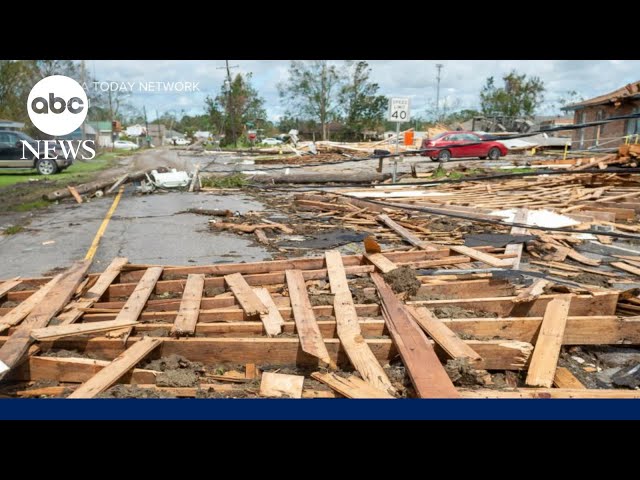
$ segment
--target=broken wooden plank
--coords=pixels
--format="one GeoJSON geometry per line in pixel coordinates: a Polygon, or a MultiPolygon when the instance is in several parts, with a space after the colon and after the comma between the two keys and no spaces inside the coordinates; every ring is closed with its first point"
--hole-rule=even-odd
{"type": "Polygon", "coordinates": [[[0,283],[0,299],[11,290],[15,287],[21,283],[20,277],[16,277],[14,278],[0,283]]]}
{"type": "Polygon", "coordinates": [[[116,317],[116,320],[124,321],[125,320],[137,321],[148,300],[154,289],[156,284],[162,273],[164,267],[150,267],[145,273],[138,283],[131,295],[126,302],[122,309],[116,317]]]}
{"type": "MultiPolygon", "coordinates": [[[[12,380],[35,381],[44,380],[73,383],[84,383],[110,363],[109,361],[75,357],[50,357],[30,356],[23,366],[16,368],[15,375],[12,375],[12,380]]],[[[134,384],[155,384],[158,371],[143,369],[134,369],[122,377],[119,382],[134,384]]]]}
{"type": "Polygon", "coordinates": [[[395,397],[375,387],[361,379],[353,375],[346,377],[339,376],[333,373],[328,373],[312,372],[311,377],[327,385],[342,395],[348,398],[359,398],[363,399],[372,398],[380,398],[391,399],[395,397]]]}
{"type": "Polygon", "coordinates": [[[201,168],[200,163],[198,163],[195,168],[189,187],[188,192],[194,192],[196,186],[198,182],[199,173],[201,168]]]}
{"type": "Polygon", "coordinates": [[[245,367],[245,378],[249,380],[253,380],[257,375],[257,369],[255,363],[247,363],[245,367]]]}
{"type": "Polygon", "coordinates": [[[96,374],[72,393],[68,398],[92,398],[106,390],[115,383],[145,357],[149,353],[161,343],[160,339],[148,337],[144,337],[143,339],[135,343],[96,374]]]}
{"type": "Polygon", "coordinates": [[[134,325],[138,322],[131,320],[111,320],[113,321],[91,322],[79,324],[62,325],[58,325],[35,329],[31,330],[31,337],[39,341],[52,340],[64,337],[111,331],[134,325]]]}
{"type": "Polygon", "coordinates": [[[405,306],[406,310],[412,315],[414,319],[423,330],[452,358],[466,359],[472,363],[482,360],[480,356],[454,332],[444,323],[436,317],[425,307],[420,307],[416,308],[409,306],[405,306]]]}
{"type": "Polygon", "coordinates": [[[124,257],[115,257],[93,285],[78,301],[71,304],[68,310],[58,316],[61,325],[71,324],[77,321],[84,313],[84,309],[89,308],[95,303],[99,301],[112,283],[118,276],[124,266],[128,263],[128,259],[124,257]]]}
{"type": "Polygon", "coordinates": [[[364,255],[366,259],[374,265],[379,270],[383,273],[387,273],[398,268],[396,264],[392,262],[388,259],[381,253],[365,253],[364,255]]]}
{"type": "Polygon", "coordinates": [[[400,354],[418,395],[422,398],[457,398],[459,395],[435,353],[433,347],[420,327],[410,318],[408,313],[379,273],[372,273],[371,277],[378,291],[382,304],[384,317],[393,340],[400,354]]]}
{"type": "Polygon", "coordinates": [[[633,266],[624,262],[613,262],[609,264],[618,269],[632,274],[638,276],[640,276],[640,268],[636,267],[633,266]]]}
{"type": "Polygon", "coordinates": [[[292,310],[302,348],[303,351],[318,358],[333,367],[335,366],[330,357],[317,324],[307,292],[304,278],[300,270],[286,270],[285,274],[290,297],[292,310]]]}
{"type": "Polygon", "coordinates": [[[30,334],[33,329],[45,327],[54,316],[62,310],[74,293],[86,274],[91,264],[90,259],[76,263],[63,274],[46,296],[46,300],[36,305],[28,316],[0,349],[0,371],[4,369],[5,373],[0,373],[0,379],[8,371],[17,365],[28,350],[33,341],[30,334]]]}
{"type": "Polygon", "coordinates": [[[76,189],[72,186],[67,186],[67,188],[70,193],[78,204],[82,204],[83,203],[83,199],[82,198],[76,189]]]}
{"type": "Polygon", "coordinates": [[[553,299],[547,306],[541,326],[539,335],[534,348],[526,380],[527,385],[544,387],[548,388],[552,385],[560,353],[561,348],[572,296],[570,295],[564,295],[553,299]]]}
{"type": "Polygon", "coordinates": [[[254,317],[263,314],[268,314],[268,310],[261,300],[260,300],[240,273],[233,274],[224,276],[225,281],[231,290],[248,317],[254,317]]]}
{"type": "Polygon", "coordinates": [[[557,367],[553,381],[553,385],[558,388],[569,389],[585,389],[586,387],[575,377],[571,371],[564,367],[557,367]]]}
{"type": "Polygon", "coordinates": [[[62,277],[61,273],[52,279],[29,297],[0,318],[0,333],[12,326],[20,323],[23,319],[29,315],[34,308],[42,304],[43,301],[49,293],[56,285],[62,277]]]}
{"type": "Polygon", "coordinates": [[[567,255],[570,258],[581,263],[591,266],[599,266],[601,261],[591,259],[585,256],[570,248],[568,248],[567,255]]]}
{"type": "Polygon", "coordinates": [[[254,233],[259,243],[265,244],[269,244],[270,243],[268,238],[265,233],[264,230],[260,229],[255,229],[254,233]]]}
{"type": "Polygon", "coordinates": [[[269,291],[265,288],[254,288],[253,291],[262,303],[264,304],[268,311],[266,314],[260,314],[260,318],[264,326],[265,331],[268,337],[276,336],[282,333],[282,328],[284,321],[269,291]]]}
{"type": "Polygon", "coordinates": [[[520,292],[512,301],[515,303],[520,303],[529,302],[537,299],[540,295],[544,294],[544,289],[551,283],[547,280],[543,279],[539,279],[534,281],[531,285],[520,292]]]}
{"type": "Polygon", "coordinates": [[[326,261],[331,291],[334,295],[334,309],[338,335],[353,365],[360,374],[371,386],[384,392],[393,391],[391,382],[380,364],[364,341],[358,320],[358,316],[353,302],[340,252],[334,250],[325,252],[326,261]]]}
{"type": "Polygon", "coordinates": [[[422,240],[394,221],[385,214],[381,214],[376,217],[377,220],[382,222],[394,231],[410,244],[420,248],[427,251],[434,251],[438,249],[438,246],[422,240]]]}
{"type": "MultiPolygon", "coordinates": [[[[505,254],[516,254],[516,256],[513,260],[512,269],[519,269],[524,245],[523,243],[518,243],[516,244],[508,244],[505,248],[505,254]]],[[[521,208],[516,211],[513,222],[523,224],[528,224],[528,216],[529,212],[527,208],[521,208]]],[[[527,235],[527,229],[522,227],[512,227],[510,231],[510,235],[527,235]]]]}
{"type": "Polygon", "coordinates": [[[263,372],[260,387],[260,396],[269,397],[302,398],[302,392],[303,388],[304,376],[298,375],[291,375],[268,372],[263,372]]]}
{"type": "Polygon", "coordinates": [[[183,294],[178,314],[171,330],[171,336],[191,336],[195,334],[195,330],[198,319],[204,286],[205,274],[189,274],[187,280],[183,294]]]}
{"type": "Polygon", "coordinates": [[[129,174],[127,173],[120,177],[105,193],[108,195],[112,193],[125,182],[129,178],[129,174]]]}
{"type": "Polygon", "coordinates": [[[450,245],[449,248],[453,251],[469,257],[475,260],[480,261],[493,267],[504,268],[513,266],[513,260],[509,259],[500,259],[490,254],[477,250],[473,248],[461,245],[450,245]]]}

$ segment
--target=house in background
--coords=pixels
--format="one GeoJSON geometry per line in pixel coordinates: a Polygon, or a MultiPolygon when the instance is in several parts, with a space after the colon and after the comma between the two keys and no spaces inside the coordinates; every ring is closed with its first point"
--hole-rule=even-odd
{"type": "Polygon", "coordinates": [[[167,145],[171,145],[174,139],[184,139],[186,138],[185,134],[179,132],[174,130],[166,130],[164,140],[164,144],[167,145]]]}
{"type": "Polygon", "coordinates": [[[12,121],[13,120],[0,119],[0,130],[22,130],[24,127],[24,123],[12,121]]]}
{"type": "Polygon", "coordinates": [[[124,134],[125,133],[127,137],[137,137],[146,136],[147,132],[145,126],[138,124],[137,124],[126,127],[124,134]]]}
{"type": "Polygon", "coordinates": [[[113,146],[112,135],[112,125],[110,121],[93,121],[87,123],[94,129],[96,137],[96,142],[99,147],[109,148],[113,146]]]}
{"type": "MultiPolygon", "coordinates": [[[[67,135],[56,137],[64,140],[77,140],[81,141],[83,138],[83,127],[81,126],[71,133],[67,135]]],[[[85,123],[84,128],[84,134],[86,140],[96,141],[97,133],[95,129],[89,124],[85,123]]]]}
{"type": "Polygon", "coordinates": [[[165,125],[159,124],[148,124],[148,134],[151,138],[151,144],[156,147],[162,146],[164,143],[164,137],[165,139],[167,129],[166,129],[165,125]]]}
{"type": "MultiPolygon", "coordinates": [[[[563,110],[574,113],[574,124],[580,124],[604,120],[608,118],[640,113],[640,81],[629,84],[612,92],[564,107],[563,110]]],[[[613,121],[599,126],[583,128],[573,131],[572,145],[573,149],[582,149],[599,146],[606,147],[615,147],[624,142],[623,136],[632,135],[640,135],[640,118],[613,121]]]]}

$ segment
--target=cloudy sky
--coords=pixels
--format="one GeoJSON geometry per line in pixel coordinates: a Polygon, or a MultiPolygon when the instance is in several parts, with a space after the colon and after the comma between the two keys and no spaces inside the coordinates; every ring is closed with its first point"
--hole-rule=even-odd
{"type": "MultiPolygon", "coordinates": [[[[540,114],[557,114],[557,100],[573,89],[586,98],[603,94],[640,79],[640,61],[621,60],[471,60],[467,61],[459,60],[376,60],[368,62],[372,69],[372,80],[379,84],[381,95],[411,97],[412,114],[424,116],[427,108],[436,100],[436,63],[444,64],[441,76],[441,101],[462,108],[477,108],[479,104],[479,92],[488,76],[500,77],[515,68],[520,73],[539,76],[546,85],[545,101],[540,114]]],[[[131,103],[141,109],[145,104],[150,120],[154,118],[156,109],[161,116],[166,110],[179,115],[203,113],[205,96],[217,94],[226,74],[224,60],[197,61],[193,60],[154,60],[136,61],[97,60],[87,62],[87,68],[92,77],[101,82],[119,82],[118,88],[124,87],[131,90],[131,103]],[[180,82],[198,82],[199,92],[162,92],[141,91],[141,82],[177,82],[173,88],[180,88],[180,82]],[[120,82],[130,82],[135,85],[124,85],[120,82]]],[[[266,101],[267,114],[271,120],[277,120],[287,109],[280,101],[277,90],[278,82],[286,80],[289,62],[284,60],[231,60],[232,72],[253,73],[253,84],[266,101]]],[[[97,88],[106,88],[108,84],[104,83],[97,88]]]]}

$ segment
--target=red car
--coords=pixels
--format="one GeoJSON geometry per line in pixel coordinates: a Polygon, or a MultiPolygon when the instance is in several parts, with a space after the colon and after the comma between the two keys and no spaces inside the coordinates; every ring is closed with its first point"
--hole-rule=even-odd
{"type": "Polygon", "coordinates": [[[473,157],[478,157],[484,159],[498,160],[502,156],[507,155],[508,151],[506,147],[500,142],[484,140],[481,136],[473,132],[459,131],[449,131],[440,134],[431,139],[427,138],[423,139],[421,147],[424,151],[421,155],[430,157],[435,161],[446,162],[452,158],[473,157]]]}

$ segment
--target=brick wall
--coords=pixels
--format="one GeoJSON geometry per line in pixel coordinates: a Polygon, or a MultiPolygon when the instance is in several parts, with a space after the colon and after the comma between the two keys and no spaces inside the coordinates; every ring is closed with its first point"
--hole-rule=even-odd
{"type": "MultiPolygon", "coordinates": [[[[640,107],[640,102],[630,102],[624,104],[617,108],[612,105],[601,105],[574,111],[574,124],[597,121],[599,118],[606,119],[612,116],[618,116],[631,114],[635,108],[640,107]],[[598,112],[602,112],[602,117],[598,118],[598,112]],[[584,112],[584,118],[581,116],[584,112]]],[[[626,120],[620,120],[605,124],[600,126],[599,144],[605,147],[613,147],[619,144],[617,142],[611,143],[613,137],[623,137],[626,133],[626,120]]],[[[596,142],[598,127],[590,127],[584,129],[574,130],[572,137],[572,148],[575,150],[581,148],[580,143],[581,135],[583,135],[583,143],[582,148],[587,148],[595,146],[596,142]]],[[[620,145],[625,140],[620,140],[620,145]]]]}

